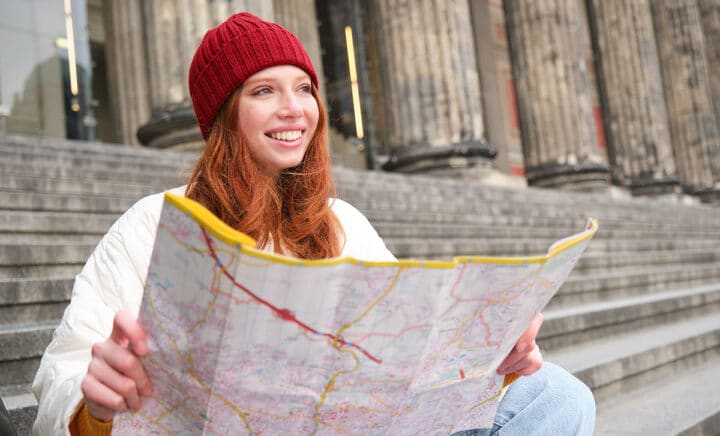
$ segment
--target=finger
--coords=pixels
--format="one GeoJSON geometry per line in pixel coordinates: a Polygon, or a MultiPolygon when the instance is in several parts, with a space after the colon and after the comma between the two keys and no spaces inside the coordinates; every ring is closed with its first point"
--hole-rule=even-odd
{"type": "Polygon", "coordinates": [[[88,412],[95,418],[102,421],[108,421],[112,420],[115,412],[127,411],[127,407],[124,398],[100,382],[92,374],[87,374],[80,385],[88,408],[88,412]]]}
{"type": "Polygon", "coordinates": [[[139,410],[142,406],[142,402],[137,385],[134,380],[119,373],[111,367],[104,361],[100,359],[93,359],[88,366],[88,374],[92,376],[99,382],[117,394],[122,396],[127,407],[133,410],[139,410]]]}
{"type": "Polygon", "coordinates": [[[107,342],[93,345],[93,350],[94,356],[96,347],[102,350],[102,358],[106,364],[116,372],[125,377],[132,379],[136,386],[136,389],[141,395],[148,396],[152,394],[152,386],[143,366],[138,357],[133,351],[122,347],[110,341],[107,342]]]}
{"type": "Polygon", "coordinates": [[[529,349],[534,342],[544,319],[543,313],[538,313],[533,319],[530,324],[528,328],[519,339],[516,344],[516,348],[521,352],[529,349]]]}
{"type": "Polygon", "coordinates": [[[110,338],[117,343],[124,346],[130,345],[137,355],[142,356],[147,353],[147,347],[145,333],[135,317],[125,310],[119,310],[114,317],[113,328],[110,338]]]}
{"type": "Polygon", "coordinates": [[[522,375],[529,375],[540,369],[542,365],[543,361],[542,355],[539,348],[535,347],[531,353],[526,356],[526,357],[507,369],[508,373],[518,373],[522,375]]]}
{"type": "Polygon", "coordinates": [[[498,368],[497,373],[500,375],[504,375],[508,373],[513,372],[513,369],[517,367],[519,362],[526,358],[533,350],[537,348],[537,347],[534,341],[529,348],[525,348],[523,351],[519,351],[517,345],[505,359],[498,368]]]}

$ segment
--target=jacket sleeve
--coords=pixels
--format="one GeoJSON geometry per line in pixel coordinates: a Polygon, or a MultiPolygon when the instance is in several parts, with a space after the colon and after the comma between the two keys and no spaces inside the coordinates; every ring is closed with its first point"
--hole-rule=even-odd
{"type": "Polygon", "coordinates": [[[33,384],[33,390],[38,402],[38,411],[32,434],[43,435],[69,434],[68,424],[81,405],[82,394],[80,387],[90,361],[92,344],[106,340],[111,333],[114,316],[119,309],[126,309],[137,315],[139,310],[162,203],[162,196],[154,195],[141,200],[116,221],[108,232],[101,240],[75,280],[70,303],[43,356],[33,384]]]}

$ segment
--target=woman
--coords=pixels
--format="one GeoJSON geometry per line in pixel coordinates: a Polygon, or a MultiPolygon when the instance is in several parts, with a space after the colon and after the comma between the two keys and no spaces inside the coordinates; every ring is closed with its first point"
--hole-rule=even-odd
{"type": "MultiPolygon", "coordinates": [[[[345,256],[371,260],[395,260],[364,215],[342,200],[328,198],[333,189],[326,139],[325,112],[317,93],[318,79],[308,56],[298,39],[284,28],[246,13],[239,13],[206,34],[193,59],[189,76],[190,96],[206,146],[186,187],[173,190],[196,200],[233,227],[253,237],[264,250],[311,259],[345,256]]],[[[141,408],[143,398],[153,391],[139,358],[147,352],[144,333],[136,320],[162,202],[161,193],[140,200],[119,219],[106,234],[76,279],[70,304],[42,360],[33,388],[40,402],[34,432],[38,434],[103,434],[109,432],[114,413],[141,408]]],[[[499,372],[529,375],[539,369],[543,361],[534,340],[543,318],[538,317],[500,368],[499,372]]],[[[534,377],[541,383],[558,385],[560,389],[585,393],[584,404],[590,391],[570,375],[552,366],[549,377],[534,377]]],[[[498,414],[510,423],[532,406],[518,407],[509,392],[498,414]]],[[[551,390],[540,387],[530,390],[517,381],[511,391],[538,398],[551,390]]],[[[545,403],[541,412],[568,405],[545,403]]],[[[576,407],[569,411],[574,421],[587,423],[588,419],[577,419],[576,407]]],[[[570,420],[554,419],[566,428],[570,420]]]]}

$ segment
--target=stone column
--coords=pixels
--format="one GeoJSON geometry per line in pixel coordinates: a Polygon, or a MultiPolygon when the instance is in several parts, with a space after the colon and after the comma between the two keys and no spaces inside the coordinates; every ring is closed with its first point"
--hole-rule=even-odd
{"type": "Polygon", "coordinates": [[[136,143],[135,136],[145,145],[159,148],[172,147],[181,148],[201,145],[202,141],[192,108],[187,83],[189,65],[196,49],[207,30],[218,25],[234,13],[246,10],[268,20],[273,20],[273,0],[107,0],[105,4],[105,24],[108,31],[108,58],[115,61],[109,68],[109,82],[114,84],[111,95],[120,111],[115,117],[122,129],[122,142],[136,143]]]}
{"type": "Polygon", "coordinates": [[[150,118],[150,102],[148,98],[149,89],[143,32],[142,9],[141,0],[109,0],[104,3],[103,17],[106,33],[106,52],[109,93],[113,108],[112,119],[119,133],[115,140],[127,144],[139,144],[136,135],[138,128],[150,118]]]}
{"type": "Polygon", "coordinates": [[[592,84],[585,57],[584,45],[586,40],[584,17],[577,0],[508,0],[504,2],[513,73],[519,111],[527,179],[531,185],[586,190],[605,189],[608,184],[608,166],[598,144],[592,98],[592,84]]]}
{"type": "Polygon", "coordinates": [[[495,163],[496,167],[503,172],[520,176],[524,174],[524,162],[515,94],[512,77],[504,11],[501,0],[474,0],[469,2],[475,38],[475,47],[482,93],[487,140],[499,148],[495,163]]]}
{"type": "Polygon", "coordinates": [[[194,52],[205,31],[211,26],[211,12],[207,0],[145,0],[143,10],[150,91],[149,95],[152,110],[150,120],[138,130],[138,137],[144,145],[160,148],[192,146],[201,142],[187,88],[187,72],[194,52]]]}
{"type": "Polygon", "coordinates": [[[321,85],[320,90],[324,96],[322,64],[320,41],[318,30],[318,24],[315,4],[315,0],[274,0],[273,5],[274,21],[287,29],[293,33],[300,39],[309,55],[318,76],[318,80],[321,85]]]}
{"type": "Polygon", "coordinates": [[[717,122],[720,123],[720,0],[699,0],[700,14],[702,18],[702,23],[705,40],[705,50],[709,73],[711,92],[717,122]]]}
{"type": "Polygon", "coordinates": [[[672,192],[678,188],[677,174],[671,143],[660,70],[649,0],[591,0],[593,35],[599,68],[598,72],[613,180],[620,185],[629,188],[633,194],[658,194],[672,192]]]}
{"type": "Polygon", "coordinates": [[[696,0],[658,0],[651,2],[667,106],[670,129],[680,181],[687,193],[698,196],[705,200],[720,200],[720,139],[712,101],[706,50],[700,13],[696,0]]]}
{"type": "Polygon", "coordinates": [[[384,165],[384,169],[404,172],[429,172],[457,174],[464,168],[488,161],[496,152],[485,143],[479,80],[477,70],[468,0],[374,0],[371,8],[373,31],[378,32],[376,49],[379,55],[383,78],[382,87],[384,122],[378,136],[391,147],[390,160],[384,165]]]}

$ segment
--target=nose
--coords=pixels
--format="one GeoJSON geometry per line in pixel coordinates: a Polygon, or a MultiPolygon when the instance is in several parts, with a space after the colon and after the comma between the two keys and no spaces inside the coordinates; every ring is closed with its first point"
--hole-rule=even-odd
{"type": "Polygon", "coordinates": [[[294,92],[286,92],[282,94],[281,106],[278,114],[282,118],[297,118],[303,115],[303,109],[298,97],[294,92]]]}

